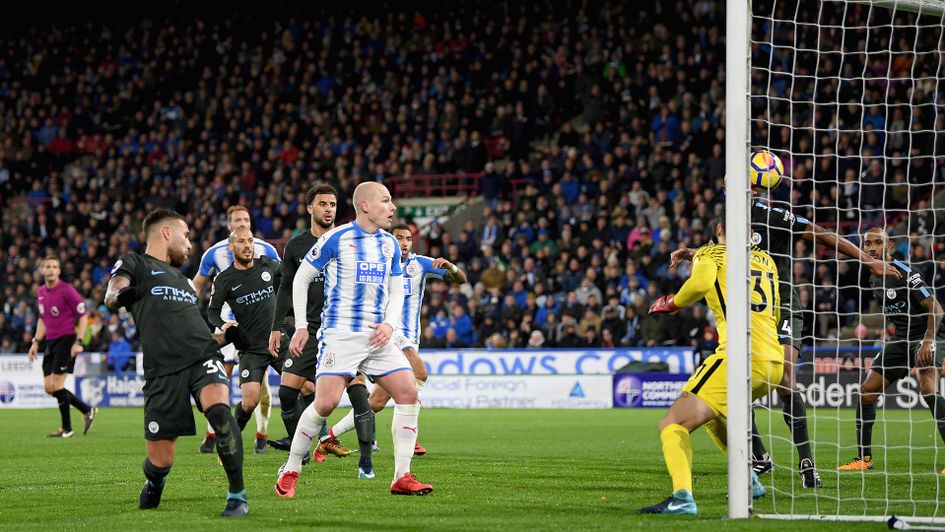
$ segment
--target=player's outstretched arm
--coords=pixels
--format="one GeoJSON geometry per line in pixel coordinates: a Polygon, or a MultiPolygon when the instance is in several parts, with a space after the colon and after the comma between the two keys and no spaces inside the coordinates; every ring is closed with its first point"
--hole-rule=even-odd
{"type": "Polygon", "coordinates": [[[685,247],[681,247],[671,253],[669,268],[676,268],[683,262],[687,260],[691,260],[695,254],[697,250],[685,247]]]}
{"type": "Polygon", "coordinates": [[[714,260],[704,257],[694,261],[692,273],[680,289],[675,295],[664,296],[655,301],[649,310],[649,314],[673,313],[702,299],[707,292],[712,288],[717,278],[718,268],[714,260]]]}
{"type": "Polygon", "coordinates": [[[451,262],[444,258],[440,257],[433,261],[432,266],[435,269],[440,269],[447,270],[443,277],[445,281],[457,286],[464,285],[467,281],[467,277],[464,271],[451,262]]]}
{"type": "Polygon", "coordinates": [[[849,257],[857,259],[865,265],[873,275],[901,278],[901,273],[893,265],[881,260],[872,258],[847,239],[814,223],[809,223],[806,228],[803,237],[815,245],[822,244],[839,252],[849,257]]]}

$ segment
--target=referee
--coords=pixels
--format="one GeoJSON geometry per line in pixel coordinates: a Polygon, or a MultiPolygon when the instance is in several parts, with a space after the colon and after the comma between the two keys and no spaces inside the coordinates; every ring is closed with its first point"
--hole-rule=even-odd
{"type": "Polygon", "coordinates": [[[37,304],[40,316],[28,355],[30,363],[35,360],[41,343],[45,340],[45,350],[43,360],[44,388],[46,393],[57,399],[61,417],[61,427],[47,436],[55,438],[69,438],[73,436],[69,406],[73,406],[82,413],[84,420],[83,435],[91,428],[97,410],[81,400],[65,387],[65,379],[74,371],[75,357],[84,349],[81,340],[85,335],[88,323],[84,302],[76,290],[69,284],[60,279],[61,269],[59,259],[48,255],[41,264],[44,283],[37,291],[37,304]]]}

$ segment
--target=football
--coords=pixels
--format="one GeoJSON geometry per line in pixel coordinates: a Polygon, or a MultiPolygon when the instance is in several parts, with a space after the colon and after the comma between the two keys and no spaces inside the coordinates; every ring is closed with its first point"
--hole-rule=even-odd
{"type": "Polygon", "coordinates": [[[752,187],[756,189],[772,189],[777,187],[780,183],[784,174],[784,167],[779,157],[770,151],[764,150],[760,150],[753,152],[750,158],[749,171],[749,178],[752,187]]]}

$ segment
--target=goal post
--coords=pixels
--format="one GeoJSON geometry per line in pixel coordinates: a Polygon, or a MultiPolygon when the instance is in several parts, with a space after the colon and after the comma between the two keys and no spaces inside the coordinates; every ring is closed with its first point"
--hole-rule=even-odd
{"type": "Polygon", "coordinates": [[[750,385],[748,270],[748,249],[747,232],[735,228],[747,227],[749,198],[751,193],[747,173],[747,163],[749,152],[749,81],[750,61],[749,48],[750,0],[726,0],[726,98],[725,133],[726,205],[725,226],[734,230],[726,230],[726,287],[728,343],[727,347],[728,459],[728,512],[730,518],[749,518],[751,505],[750,476],[751,456],[749,447],[751,394],[750,385]]]}
{"type": "MultiPolygon", "coordinates": [[[[936,272],[945,274],[945,247],[934,253],[935,244],[945,242],[945,96],[945,0],[726,0],[725,141],[728,362],[728,514],[730,518],[758,517],[785,520],[886,521],[895,515],[913,523],[945,525],[945,445],[917,385],[891,387],[877,405],[873,433],[873,469],[836,471],[859,452],[858,390],[872,360],[890,337],[888,318],[874,300],[868,273],[856,260],[843,259],[837,246],[819,250],[808,242],[792,247],[790,282],[805,316],[801,360],[806,366],[796,388],[806,404],[810,446],[824,485],[819,489],[805,488],[798,478],[797,433],[791,430],[775,393],[754,405],[760,435],[770,453],[774,468],[760,479],[767,489],[765,498],[752,502],[750,489],[752,465],[749,248],[751,191],[747,174],[749,153],[765,148],[781,158],[787,179],[769,195],[798,215],[859,245],[864,230],[879,225],[891,232],[907,268],[916,242],[914,218],[929,215],[918,241],[928,249],[929,267],[922,269],[931,294],[937,294],[936,272]],[[892,409],[899,395],[916,395],[910,406],[892,409]],[[835,281],[851,268],[857,269],[842,285],[835,281]],[[856,304],[842,301],[843,290],[856,296],[856,304]],[[819,385],[823,400],[812,400],[819,385]],[[814,367],[815,355],[825,368],[814,367]]],[[[940,395],[945,382],[937,373],[940,395]]]]}

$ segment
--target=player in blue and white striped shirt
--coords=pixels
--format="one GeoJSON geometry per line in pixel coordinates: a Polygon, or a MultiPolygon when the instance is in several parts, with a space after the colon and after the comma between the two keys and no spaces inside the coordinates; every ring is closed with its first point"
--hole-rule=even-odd
{"type": "MultiPolygon", "coordinates": [[[[422,390],[427,380],[427,370],[418,353],[420,340],[420,315],[427,279],[441,279],[457,286],[465,284],[467,280],[465,273],[451,262],[443,258],[435,258],[411,253],[413,236],[409,226],[401,224],[392,228],[391,232],[400,246],[404,275],[404,286],[405,300],[402,313],[403,328],[394,336],[394,343],[404,352],[415,373],[418,392],[422,390]]],[[[355,428],[355,419],[352,411],[329,430],[329,435],[336,438],[342,434],[355,428]]],[[[390,399],[390,395],[380,387],[375,387],[370,398],[371,408],[376,413],[382,410],[390,399]]],[[[423,455],[427,451],[417,442],[414,449],[414,455],[423,455]]]]}
{"type": "Polygon", "coordinates": [[[314,245],[297,271],[293,286],[293,302],[297,328],[290,344],[290,353],[299,357],[308,338],[306,315],[309,285],[320,270],[325,273],[325,300],[322,312],[322,324],[318,334],[320,343],[315,402],[303,412],[294,436],[288,462],[283,467],[274,491],[281,497],[294,497],[302,459],[308,453],[313,441],[338,403],[348,381],[360,372],[374,378],[375,382],[391,394],[395,402],[392,425],[395,473],[390,493],[423,495],[432,491],[432,486],[419,482],[409,471],[417,436],[420,405],[413,370],[405,355],[390,339],[402,326],[404,290],[400,248],[394,237],[382,229],[391,227],[395,207],[388,189],[377,182],[364,182],[355,189],[353,201],[357,219],[327,233],[314,245]]]}
{"type": "MultiPolygon", "coordinates": [[[[218,242],[205,251],[201,258],[197,274],[192,281],[198,296],[215,275],[231,266],[234,261],[228,238],[218,242]]],[[[256,410],[257,436],[253,451],[259,453],[266,451],[267,431],[271,408],[271,393],[267,378],[263,380],[260,392],[260,401],[256,410]]],[[[227,211],[227,227],[229,234],[239,228],[252,228],[249,210],[243,205],[233,205],[227,211]]],[[[274,246],[258,238],[254,238],[255,251],[254,258],[265,256],[281,262],[278,252],[274,246]]],[[[229,344],[221,348],[224,359],[224,364],[227,376],[232,376],[233,367],[239,362],[235,345],[229,344]]],[[[215,435],[212,428],[208,423],[206,436],[198,449],[203,453],[214,453],[215,435]]],[[[224,304],[221,316],[225,322],[234,322],[235,318],[228,304],[224,304]]]]}

